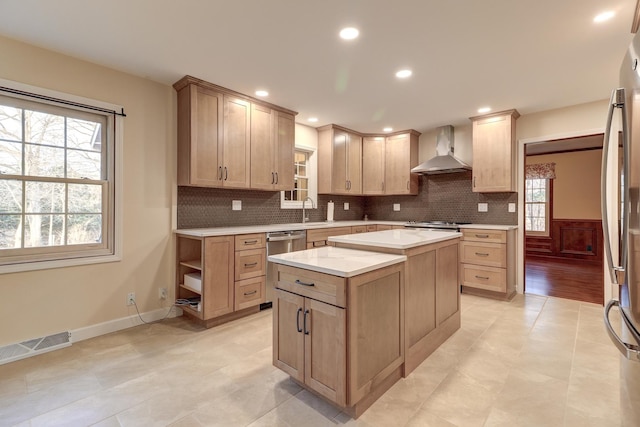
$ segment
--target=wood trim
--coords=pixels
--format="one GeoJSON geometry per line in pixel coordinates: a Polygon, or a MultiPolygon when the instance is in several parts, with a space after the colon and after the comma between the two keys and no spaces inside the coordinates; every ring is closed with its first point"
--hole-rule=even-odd
{"type": "Polygon", "coordinates": [[[636,34],[640,26],[640,1],[637,1],[636,4],[633,20],[632,22],[631,33],[636,34]]]}
{"type": "Polygon", "coordinates": [[[573,259],[596,264],[603,264],[603,246],[602,221],[589,219],[553,219],[551,226],[551,235],[547,237],[525,236],[525,256],[541,256],[562,259],[573,259]],[[581,245],[585,249],[580,249],[581,245]]]}
{"type": "Polygon", "coordinates": [[[470,120],[475,121],[491,118],[503,116],[513,116],[514,120],[520,117],[520,113],[515,109],[509,109],[511,110],[506,110],[498,112],[490,113],[477,116],[469,117],[470,120]]]}
{"type": "Polygon", "coordinates": [[[418,137],[422,134],[421,133],[413,129],[404,130],[387,133],[365,133],[356,131],[336,124],[330,124],[322,126],[316,128],[317,131],[324,131],[333,129],[355,134],[361,137],[383,137],[383,138],[395,136],[403,134],[409,134],[418,137]]]}

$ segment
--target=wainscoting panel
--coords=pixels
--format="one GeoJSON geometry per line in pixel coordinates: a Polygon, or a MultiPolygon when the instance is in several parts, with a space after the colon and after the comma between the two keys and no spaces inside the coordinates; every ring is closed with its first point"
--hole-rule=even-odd
{"type": "Polygon", "coordinates": [[[603,260],[602,244],[603,240],[602,231],[602,220],[561,219],[552,220],[551,233],[549,237],[534,237],[530,236],[526,237],[526,256],[541,256],[568,259],[573,259],[586,261],[590,263],[601,264],[603,260]]]}

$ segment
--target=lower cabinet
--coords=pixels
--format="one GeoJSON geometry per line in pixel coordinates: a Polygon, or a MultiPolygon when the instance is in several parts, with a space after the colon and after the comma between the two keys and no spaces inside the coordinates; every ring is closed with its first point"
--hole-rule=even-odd
{"type": "Polygon", "coordinates": [[[460,273],[463,292],[492,298],[510,300],[515,294],[515,273],[516,269],[515,260],[515,245],[516,233],[515,229],[502,230],[466,228],[462,230],[463,236],[460,252],[461,256],[460,273]]]}
{"type": "Polygon", "coordinates": [[[246,235],[199,237],[180,235],[176,236],[176,298],[194,301],[192,306],[180,306],[187,315],[202,322],[207,327],[243,316],[242,310],[254,307],[258,310],[265,297],[266,250],[264,232],[246,235]]]}
{"type": "Polygon", "coordinates": [[[404,266],[399,264],[349,278],[344,278],[278,264],[278,282],[273,314],[273,364],[304,386],[347,410],[353,416],[357,416],[373,403],[377,397],[401,377],[401,370],[404,359],[404,266]]]}

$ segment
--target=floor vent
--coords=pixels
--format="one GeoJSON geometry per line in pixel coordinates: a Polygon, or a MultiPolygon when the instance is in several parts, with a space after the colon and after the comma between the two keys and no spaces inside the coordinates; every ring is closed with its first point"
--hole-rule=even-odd
{"type": "Polygon", "coordinates": [[[0,365],[12,362],[21,359],[33,356],[69,346],[71,345],[69,332],[62,332],[59,333],[14,344],[7,345],[0,348],[0,365]]]}

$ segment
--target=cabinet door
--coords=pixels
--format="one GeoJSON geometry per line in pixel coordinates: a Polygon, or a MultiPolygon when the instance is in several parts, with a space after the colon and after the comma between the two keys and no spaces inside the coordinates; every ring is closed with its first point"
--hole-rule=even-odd
{"type": "Polygon", "coordinates": [[[347,133],[339,130],[334,130],[332,143],[333,147],[332,166],[333,172],[332,181],[332,192],[336,194],[344,194],[348,193],[348,179],[347,175],[348,159],[348,151],[349,137],[347,133]]]}
{"type": "Polygon", "coordinates": [[[385,137],[365,137],[363,140],[362,150],[363,154],[362,159],[362,192],[366,195],[380,195],[384,194],[385,188],[385,137]]]}
{"type": "Polygon", "coordinates": [[[473,192],[503,192],[514,191],[513,167],[514,143],[512,136],[511,116],[506,115],[474,120],[472,129],[473,137],[473,192]]]}
{"type": "Polygon", "coordinates": [[[295,121],[293,115],[280,112],[276,112],[275,141],[275,155],[274,168],[276,175],[274,190],[290,190],[294,188],[294,157],[295,135],[295,121]]]}
{"type": "Polygon", "coordinates": [[[273,304],[273,365],[289,374],[292,378],[300,382],[304,382],[304,336],[303,332],[304,312],[304,298],[298,295],[276,289],[273,304]]]}
{"type": "Polygon", "coordinates": [[[347,192],[349,194],[362,194],[362,137],[354,134],[348,134],[348,147],[347,170],[348,187],[347,192]]]}
{"type": "Polygon", "coordinates": [[[220,173],[221,161],[219,157],[222,150],[218,143],[222,140],[223,110],[223,95],[214,91],[194,85],[190,85],[179,93],[179,171],[178,175],[180,184],[208,186],[221,186],[220,173]]]}
{"type": "Polygon", "coordinates": [[[339,405],[346,406],[346,318],[345,309],[311,299],[305,299],[304,321],[303,319],[305,347],[305,367],[304,371],[305,383],[308,387],[339,405]]]}
{"type": "Polygon", "coordinates": [[[274,143],[273,139],[274,135],[273,125],[274,121],[274,112],[269,108],[260,105],[252,104],[251,111],[251,184],[251,188],[255,189],[272,190],[275,183],[274,159],[276,155],[274,143]]]}
{"type": "Polygon", "coordinates": [[[223,151],[223,186],[238,188],[250,188],[250,172],[249,168],[250,160],[250,103],[241,99],[225,96],[224,99],[224,128],[223,151]]]}
{"type": "Polygon", "coordinates": [[[205,320],[233,312],[234,308],[234,236],[205,237],[204,246],[203,286],[202,299],[204,312],[203,316],[205,320]]]}
{"type": "Polygon", "coordinates": [[[457,268],[450,268],[453,266],[458,266],[459,245],[457,243],[436,249],[436,264],[435,268],[436,272],[436,295],[435,300],[437,301],[436,312],[437,324],[439,325],[459,310],[459,281],[457,268]]]}
{"type": "Polygon", "coordinates": [[[410,188],[411,178],[411,143],[409,134],[390,136],[386,139],[385,154],[385,181],[386,183],[385,194],[409,194],[411,190],[410,188]]]}

